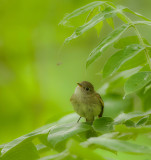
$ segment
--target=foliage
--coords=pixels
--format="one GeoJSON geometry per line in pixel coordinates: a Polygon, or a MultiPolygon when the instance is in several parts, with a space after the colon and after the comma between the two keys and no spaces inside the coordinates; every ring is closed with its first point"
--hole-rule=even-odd
{"type": "MultiPolygon", "coordinates": [[[[112,153],[123,152],[131,154],[151,154],[151,147],[137,144],[131,141],[141,134],[151,133],[151,123],[147,117],[151,116],[151,111],[147,112],[142,113],[144,112],[139,113],[133,112],[126,114],[120,114],[117,118],[113,119],[109,117],[103,117],[95,120],[92,126],[89,123],[83,122],[78,123],[74,122],[70,123],[73,119],[73,113],[70,117],[69,122],[63,122],[63,120],[59,120],[59,121],[55,123],[49,124],[28,134],[18,138],[2,146],[1,147],[1,160],[6,160],[11,157],[12,160],[18,159],[20,160],[25,159],[29,159],[33,160],[38,158],[40,153],[49,150],[55,150],[61,153],[54,155],[41,158],[39,160],[60,159],[92,159],[96,159],[104,160],[108,158],[102,156],[95,153],[94,149],[98,148],[112,152],[112,153]],[[134,126],[128,126],[127,120],[133,122],[134,126]],[[34,139],[38,139],[39,139],[38,143],[35,143],[34,139]],[[130,142],[126,141],[132,139],[130,142]],[[40,144],[43,147],[39,147],[40,144]]],[[[67,115],[64,119],[68,117],[67,115]]]]}
{"type": "MultiPolygon", "coordinates": [[[[143,73],[138,74],[143,67],[148,64],[151,70],[150,51],[151,45],[142,36],[137,28],[137,25],[142,24],[151,26],[151,20],[138,13],[135,12],[126,7],[117,5],[116,6],[110,2],[105,1],[99,2],[93,2],[87,5],[76,10],[64,17],[60,24],[64,24],[72,18],[78,16],[91,9],[92,9],[89,14],[88,19],[85,24],[77,28],[76,29],[71,36],[66,39],[65,42],[66,43],[78,37],[84,33],[88,30],[102,22],[103,23],[105,19],[110,26],[114,29],[113,17],[117,16],[120,19],[125,23],[118,27],[110,33],[99,43],[97,47],[93,49],[88,58],[86,63],[86,67],[89,67],[90,65],[104,54],[105,50],[112,46],[116,49],[120,49],[110,57],[107,57],[107,61],[102,70],[104,78],[110,77],[117,72],[119,73],[121,68],[126,64],[126,67],[121,71],[125,70],[140,67],[136,73],[125,82],[125,94],[127,95],[131,93],[135,92],[145,86],[150,82],[151,78],[148,75],[151,73],[149,71],[143,74],[143,73]],[[132,21],[124,12],[128,12],[141,18],[146,21],[132,21]],[[129,36],[122,38],[121,37],[129,28],[133,28],[136,36],[129,36]],[[139,56],[139,62],[134,66],[130,66],[135,62],[135,57],[141,53],[142,57],[146,59],[143,63],[142,60],[139,56]],[[144,79],[145,74],[149,78],[145,78],[144,85],[142,84],[141,79],[144,79]],[[100,8],[98,12],[94,12],[97,8],[100,8]],[[136,82],[140,80],[140,83],[136,82]]],[[[99,28],[102,29],[102,26],[99,28]]]]}
{"type": "Polygon", "coordinates": [[[151,112],[150,108],[151,85],[150,86],[151,78],[151,64],[150,60],[151,50],[150,51],[151,46],[147,40],[141,35],[137,27],[139,25],[151,26],[151,20],[138,13],[135,12],[124,6],[119,6],[107,1],[97,1],[86,5],[66,15],[60,24],[65,25],[73,18],[89,12],[85,22],[83,25],[76,28],[72,35],[65,40],[65,44],[70,42],[70,41],[79,37],[87,31],[94,27],[97,31],[99,37],[105,21],[114,30],[106,36],[92,51],[88,57],[86,64],[86,68],[90,67],[95,62],[104,56],[108,48],[112,48],[115,53],[111,55],[106,55],[106,61],[103,68],[101,70],[102,76],[104,79],[102,85],[99,90],[100,92],[104,93],[105,108],[105,112],[110,109],[111,106],[118,111],[116,115],[111,114],[109,116],[105,113],[103,117],[94,121],[93,126],[85,122],[76,123],[77,117],[75,114],[70,114],[53,123],[50,123],[28,134],[22,136],[6,144],[0,145],[0,160],[32,160],[36,159],[43,160],[81,160],[85,159],[104,160],[109,159],[96,152],[96,149],[109,151],[110,153],[115,154],[123,152],[124,153],[137,155],[140,154],[146,155],[146,154],[150,155],[151,151],[151,147],[149,145],[137,144],[134,140],[143,134],[148,137],[151,132],[151,112]],[[133,96],[137,95],[142,101],[142,105],[145,112],[136,112],[138,111],[131,112],[133,109],[133,96]],[[143,19],[143,21],[134,21],[125,13],[129,13],[143,19]],[[136,35],[130,35],[123,37],[125,33],[129,31],[131,28],[136,35]],[[121,85],[123,90],[118,93],[113,92],[121,85]],[[122,24],[117,27],[116,22],[122,19],[122,24]],[[105,95],[108,91],[111,94],[105,95]],[[119,114],[122,110],[124,112],[119,114]]]}

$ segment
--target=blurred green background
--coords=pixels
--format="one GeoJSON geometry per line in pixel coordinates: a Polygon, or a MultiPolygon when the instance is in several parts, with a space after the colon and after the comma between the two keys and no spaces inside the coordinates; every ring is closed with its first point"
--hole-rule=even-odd
{"type": "MultiPolygon", "coordinates": [[[[72,107],[69,100],[73,92],[77,82],[87,80],[93,83],[97,90],[101,84],[101,76],[98,74],[101,69],[102,65],[101,61],[89,69],[85,70],[85,63],[87,56],[105,34],[111,30],[111,28],[104,26],[102,30],[99,39],[95,30],[92,30],[77,40],[62,48],[61,47],[65,38],[69,36],[73,31],[75,27],[65,27],[57,25],[64,16],[64,15],[92,1],[92,0],[40,0],[0,0],[0,144],[8,142],[41,126],[49,122],[52,122],[73,111],[72,107]]],[[[151,18],[150,5],[151,7],[151,1],[147,0],[112,0],[117,4],[124,5],[150,18],[151,18]]],[[[115,117],[120,111],[120,109],[122,98],[114,95],[115,100],[120,99],[120,102],[114,104],[110,103],[110,97],[106,98],[106,106],[110,106],[114,112],[110,113],[110,109],[107,109],[105,114],[109,116],[113,114],[115,117]]],[[[142,28],[142,31],[147,40],[151,41],[151,31],[142,28]]],[[[82,24],[85,20],[83,16],[82,16],[74,20],[76,26],[82,24]]],[[[132,106],[133,102],[129,99],[127,106],[132,106]]],[[[131,110],[132,108],[127,109],[131,110]]]]}

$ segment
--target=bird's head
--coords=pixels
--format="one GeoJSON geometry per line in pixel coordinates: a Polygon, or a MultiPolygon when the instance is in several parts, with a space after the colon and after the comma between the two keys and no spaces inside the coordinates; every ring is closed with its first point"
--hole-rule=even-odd
{"type": "Polygon", "coordinates": [[[78,85],[76,88],[76,92],[75,90],[76,93],[81,95],[81,94],[85,96],[88,95],[92,94],[93,92],[94,94],[94,88],[92,84],[90,82],[86,81],[82,81],[81,83],[77,83],[78,85]]]}

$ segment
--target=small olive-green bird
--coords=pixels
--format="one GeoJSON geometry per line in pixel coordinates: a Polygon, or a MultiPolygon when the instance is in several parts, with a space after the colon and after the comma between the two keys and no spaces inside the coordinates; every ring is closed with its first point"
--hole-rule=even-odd
{"type": "Polygon", "coordinates": [[[79,123],[80,118],[83,117],[85,118],[87,122],[93,123],[94,119],[94,117],[99,116],[97,117],[102,117],[104,109],[104,103],[100,95],[96,92],[95,91],[93,86],[90,82],[86,81],[84,81],[80,83],[76,83],[78,84],[73,95],[71,96],[70,100],[73,106],[76,113],[80,115],[80,117],[78,121],[79,123]]]}

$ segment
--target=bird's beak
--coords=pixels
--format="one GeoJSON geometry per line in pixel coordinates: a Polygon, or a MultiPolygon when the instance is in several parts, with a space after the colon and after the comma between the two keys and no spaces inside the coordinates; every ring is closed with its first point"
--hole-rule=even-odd
{"type": "Polygon", "coordinates": [[[83,86],[79,83],[77,83],[79,87],[81,87],[83,86]]]}

